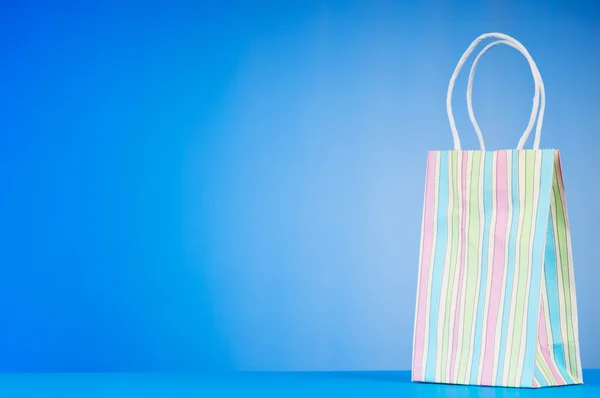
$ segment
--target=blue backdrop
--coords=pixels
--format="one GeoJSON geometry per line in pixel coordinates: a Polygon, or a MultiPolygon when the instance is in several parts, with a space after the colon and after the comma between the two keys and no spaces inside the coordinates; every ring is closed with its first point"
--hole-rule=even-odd
{"type": "MultiPolygon", "coordinates": [[[[538,2],[508,1],[247,1],[59,2],[54,5],[23,0],[3,2],[0,22],[0,371],[117,371],[235,369],[286,370],[409,369],[410,363],[426,150],[452,148],[445,107],[446,86],[458,58],[474,38],[487,31],[501,31],[521,40],[533,55],[545,80],[548,101],[541,146],[561,149],[570,211],[580,319],[581,354],[584,367],[600,367],[599,267],[600,129],[600,7],[592,1],[569,0],[538,2]]],[[[474,86],[475,109],[489,149],[515,148],[530,111],[533,82],[525,60],[513,48],[495,48],[482,60],[474,86]]],[[[464,103],[466,72],[457,80],[455,111],[464,147],[477,148],[464,103]]]]}

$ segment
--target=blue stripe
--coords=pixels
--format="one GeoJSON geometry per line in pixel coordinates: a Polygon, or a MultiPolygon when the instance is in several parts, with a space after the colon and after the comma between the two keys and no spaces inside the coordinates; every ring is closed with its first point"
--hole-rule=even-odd
{"type": "Polygon", "coordinates": [[[545,387],[550,385],[549,381],[545,378],[539,367],[536,366],[535,371],[535,377],[539,383],[541,385],[539,386],[545,387]]]}
{"type": "Polygon", "coordinates": [[[508,330],[508,321],[510,310],[511,299],[513,287],[513,281],[515,266],[515,257],[516,239],[518,219],[520,209],[519,205],[518,178],[518,151],[511,151],[512,163],[512,203],[511,228],[508,245],[507,268],[503,313],[502,318],[502,325],[496,384],[502,385],[502,381],[504,368],[506,345],[508,330]]]}
{"type": "MultiPolygon", "coordinates": [[[[530,288],[526,321],[526,329],[522,332],[526,333],[524,364],[520,383],[522,386],[529,385],[533,379],[535,364],[535,355],[537,343],[537,328],[540,311],[540,297],[541,281],[545,240],[547,236],[548,222],[548,216],[550,213],[550,202],[552,183],[552,178],[554,157],[553,150],[545,150],[541,151],[542,158],[541,163],[540,182],[533,181],[535,190],[535,185],[540,184],[534,229],[532,256],[530,288]]],[[[531,152],[533,160],[535,153],[531,152]]]]}
{"type": "Polygon", "coordinates": [[[447,216],[449,191],[448,188],[449,181],[448,172],[448,151],[443,151],[440,155],[439,183],[438,192],[437,234],[435,242],[436,246],[434,254],[430,309],[429,314],[429,339],[424,381],[435,381],[435,376],[437,341],[437,325],[442,278],[448,234],[447,228],[448,224],[447,216]]]}
{"type": "Polygon", "coordinates": [[[554,360],[558,369],[565,379],[568,384],[575,384],[566,367],[565,356],[560,330],[560,318],[559,314],[560,308],[559,304],[558,291],[557,259],[554,236],[552,217],[550,213],[546,240],[545,261],[544,269],[545,273],[546,289],[548,300],[548,309],[550,320],[550,325],[553,344],[554,360]]]}
{"type": "Polygon", "coordinates": [[[483,317],[485,300],[487,271],[488,267],[488,248],[489,232],[492,213],[491,209],[492,203],[492,152],[483,152],[484,160],[484,182],[483,186],[484,200],[484,221],[482,258],[480,260],[481,267],[480,288],[477,304],[476,321],[473,357],[470,375],[470,384],[477,384],[477,377],[479,366],[481,351],[481,340],[483,317]]]}

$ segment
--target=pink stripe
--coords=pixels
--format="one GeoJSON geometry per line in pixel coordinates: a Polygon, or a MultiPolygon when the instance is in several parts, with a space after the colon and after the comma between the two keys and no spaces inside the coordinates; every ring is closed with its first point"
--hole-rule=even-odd
{"type": "Polygon", "coordinates": [[[558,384],[566,384],[566,380],[562,376],[555,363],[551,358],[549,350],[549,346],[547,338],[547,331],[545,319],[545,313],[544,306],[540,304],[540,312],[538,324],[539,325],[538,338],[539,347],[547,365],[558,384]]]}
{"type": "Polygon", "coordinates": [[[534,378],[533,383],[534,384],[532,384],[534,388],[539,388],[540,386],[539,382],[534,378]]]}
{"type": "Polygon", "coordinates": [[[434,230],[435,186],[436,173],[435,173],[437,152],[429,152],[427,165],[424,207],[423,230],[423,241],[421,250],[422,256],[422,261],[419,267],[420,273],[419,288],[417,302],[417,313],[415,329],[415,336],[413,362],[413,380],[422,381],[423,377],[421,367],[424,348],[425,322],[428,291],[429,270],[430,266],[434,230]]]}
{"type": "Polygon", "coordinates": [[[461,235],[462,243],[460,260],[458,285],[456,301],[456,311],[454,317],[454,324],[451,350],[450,369],[450,381],[455,380],[455,362],[458,349],[458,335],[460,312],[460,307],[463,283],[463,276],[465,265],[466,253],[467,245],[465,233],[466,233],[466,213],[468,210],[466,200],[467,202],[467,193],[466,186],[468,181],[467,178],[467,159],[473,153],[464,151],[463,156],[461,181],[462,191],[462,204],[461,204],[463,211],[461,222],[461,235]]]}
{"type": "Polygon", "coordinates": [[[496,177],[496,223],[494,233],[494,252],[491,271],[491,283],[490,298],[487,313],[487,332],[485,341],[481,384],[488,385],[493,385],[493,369],[495,349],[495,332],[499,311],[499,307],[502,291],[504,269],[505,261],[506,233],[508,217],[508,193],[507,170],[507,151],[499,151],[497,154],[496,177]]]}

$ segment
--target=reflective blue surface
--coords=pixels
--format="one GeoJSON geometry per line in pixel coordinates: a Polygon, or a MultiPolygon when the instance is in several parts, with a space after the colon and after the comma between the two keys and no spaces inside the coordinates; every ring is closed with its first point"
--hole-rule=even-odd
{"type": "Polygon", "coordinates": [[[528,389],[501,388],[411,383],[409,371],[367,372],[333,372],[239,373],[212,375],[127,373],[75,374],[0,374],[0,396],[13,398],[30,397],[84,397],[88,398],[103,397],[119,398],[142,397],[148,398],[159,397],[177,398],[182,397],[336,397],[500,397],[600,397],[600,370],[588,370],[584,372],[585,385],[548,388],[534,390],[528,389]]]}

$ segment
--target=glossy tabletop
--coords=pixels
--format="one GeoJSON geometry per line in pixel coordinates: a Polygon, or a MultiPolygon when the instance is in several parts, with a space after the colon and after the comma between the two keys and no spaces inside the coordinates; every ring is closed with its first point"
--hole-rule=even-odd
{"type": "Polygon", "coordinates": [[[168,398],[191,397],[281,397],[446,397],[517,397],[521,398],[534,397],[542,398],[551,397],[600,397],[600,370],[585,370],[584,375],[584,385],[538,389],[525,389],[482,387],[416,383],[410,382],[410,371],[364,372],[304,372],[272,373],[184,374],[100,373],[80,374],[0,374],[0,397],[14,398],[29,397],[92,398],[99,397],[122,398],[146,398],[163,397],[168,398]]]}

